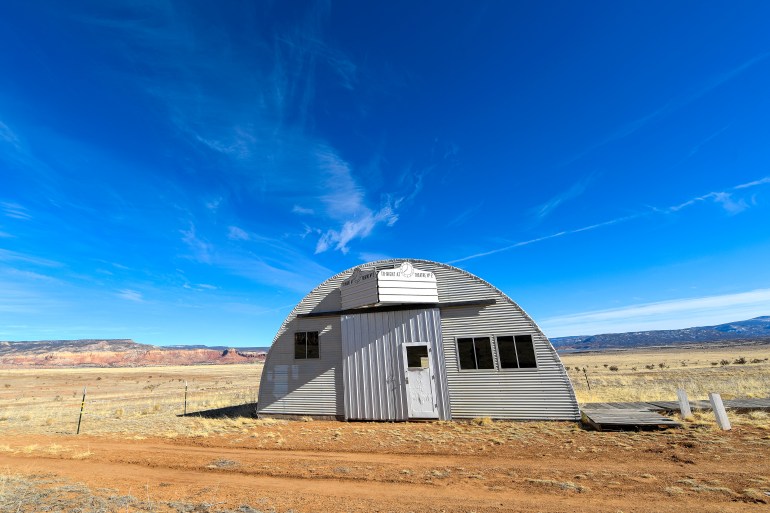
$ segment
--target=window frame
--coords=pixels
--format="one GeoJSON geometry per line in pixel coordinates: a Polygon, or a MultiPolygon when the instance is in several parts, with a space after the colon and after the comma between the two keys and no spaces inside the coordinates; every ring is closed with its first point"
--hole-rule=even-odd
{"type": "Polygon", "coordinates": [[[321,355],[320,332],[315,330],[296,330],[293,334],[293,361],[321,360],[321,355]],[[314,357],[308,356],[308,333],[315,333],[317,342],[318,351],[318,355],[314,357]],[[297,340],[296,338],[299,333],[304,333],[305,337],[304,346],[304,357],[297,357],[297,340]]]}
{"type": "Polygon", "coordinates": [[[528,332],[520,332],[516,333],[506,333],[495,335],[495,348],[498,366],[498,370],[504,372],[513,372],[533,370],[539,369],[539,364],[535,347],[535,334],[528,332]],[[498,339],[498,337],[512,337],[516,357],[517,367],[502,367],[502,361],[498,339]],[[533,357],[535,365],[532,367],[521,367],[519,360],[519,352],[516,337],[529,336],[531,341],[533,357]]]}
{"type": "Polygon", "coordinates": [[[454,337],[457,360],[457,369],[461,372],[475,372],[494,371],[498,370],[498,362],[496,359],[497,355],[494,347],[492,347],[496,336],[487,334],[481,334],[477,335],[466,335],[454,337]],[[463,368],[461,364],[459,342],[460,339],[469,339],[473,340],[474,360],[477,368],[463,368]],[[487,339],[490,346],[490,356],[492,360],[492,367],[486,368],[478,368],[478,358],[476,352],[476,339],[487,339]]]}

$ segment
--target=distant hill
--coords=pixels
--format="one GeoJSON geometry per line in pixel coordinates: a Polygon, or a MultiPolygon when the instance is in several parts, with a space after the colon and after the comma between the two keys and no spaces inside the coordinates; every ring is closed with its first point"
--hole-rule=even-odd
{"type": "Polygon", "coordinates": [[[78,340],[10,341],[0,341],[0,367],[6,368],[21,367],[38,367],[45,368],[68,367],[131,367],[165,365],[222,364],[259,362],[264,361],[268,348],[255,347],[251,348],[242,348],[195,346],[175,346],[163,347],[138,343],[128,339],[83,339],[78,340]]]}
{"type": "Polygon", "coordinates": [[[755,342],[770,343],[770,316],[762,316],[753,319],[711,326],[697,327],[675,330],[662,330],[604,334],[588,336],[573,336],[552,338],[551,341],[557,350],[564,352],[569,351],[615,349],[626,349],[655,346],[666,346],[697,343],[701,344],[726,342],[755,342]]]}

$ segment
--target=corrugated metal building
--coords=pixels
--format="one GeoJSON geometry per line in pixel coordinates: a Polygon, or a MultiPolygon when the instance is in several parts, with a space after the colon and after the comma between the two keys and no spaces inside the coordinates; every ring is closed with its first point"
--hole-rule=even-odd
{"type": "Polygon", "coordinates": [[[383,260],[357,267],[331,277],[307,295],[285,319],[268,353],[259,389],[258,414],[266,416],[291,415],[325,416],[349,420],[451,419],[485,417],[504,419],[579,419],[579,410],[570,380],[554,348],[533,320],[504,293],[477,277],[449,265],[423,260],[383,260]]]}

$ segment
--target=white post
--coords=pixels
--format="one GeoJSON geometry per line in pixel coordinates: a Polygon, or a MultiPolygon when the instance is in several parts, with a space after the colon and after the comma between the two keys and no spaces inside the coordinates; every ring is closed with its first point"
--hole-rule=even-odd
{"type": "Polygon", "coordinates": [[[719,427],[723,430],[730,430],[731,426],[724,406],[721,398],[720,394],[716,393],[709,393],[709,399],[713,410],[715,415],[716,421],[719,427]]]}
{"type": "Polygon", "coordinates": [[[680,409],[680,415],[682,419],[686,419],[691,417],[692,415],[691,409],[689,403],[685,389],[677,389],[676,392],[680,409]]]}

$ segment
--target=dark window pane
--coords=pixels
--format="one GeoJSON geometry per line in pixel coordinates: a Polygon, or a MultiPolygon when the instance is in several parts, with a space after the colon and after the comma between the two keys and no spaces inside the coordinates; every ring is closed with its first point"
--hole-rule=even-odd
{"type": "Polygon", "coordinates": [[[519,363],[521,368],[537,368],[536,360],[532,337],[531,335],[519,335],[515,337],[519,363]]]}
{"type": "Polygon", "coordinates": [[[518,368],[514,340],[514,336],[498,336],[497,338],[498,351],[500,359],[500,368],[518,368]]]}
{"type": "Polygon", "coordinates": [[[477,366],[478,369],[493,369],[494,365],[491,346],[491,342],[489,337],[474,338],[475,345],[477,366]]]}
{"type": "Polygon", "coordinates": [[[295,332],[294,351],[294,355],[295,359],[306,359],[306,332],[295,332]]]}
{"type": "Polygon", "coordinates": [[[406,346],[407,362],[407,366],[411,368],[428,368],[428,349],[426,345],[421,345],[417,346],[406,346]]]}
{"type": "Polygon", "coordinates": [[[318,332],[307,332],[306,336],[307,338],[307,358],[311,358],[316,359],[320,358],[319,336],[318,332]]]}
{"type": "Polygon", "coordinates": [[[473,338],[457,338],[458,353],[458,357],[460,364],[460,369],[476,369],[476,365],[473,347],[473,338]]]}

